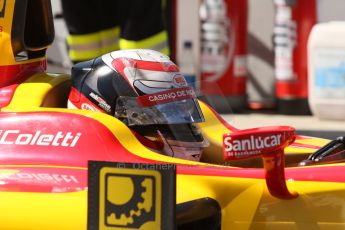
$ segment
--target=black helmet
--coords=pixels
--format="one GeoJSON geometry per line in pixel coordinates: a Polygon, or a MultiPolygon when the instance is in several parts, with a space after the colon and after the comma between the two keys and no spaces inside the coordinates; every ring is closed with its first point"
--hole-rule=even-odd
{"type": "Polygon", "coordinates": [[[177,66],[166,56],[156,51],[139,49],[135,50],[124,50],[112,52],[92,60],[76,64],[72,69],[72,87],[68,102],[68,108],[76,108],[103,112],[116,117],[129,126],[146,146],[164,153],[168,155],[191,160],[200,160],[202,150],[208,143],[194,123],[203,122],[204,118],[193,89],[189,87],[183,75],[179,71],[177,66]],[[160,144],[153,145],[148,142],[160,144]]]}

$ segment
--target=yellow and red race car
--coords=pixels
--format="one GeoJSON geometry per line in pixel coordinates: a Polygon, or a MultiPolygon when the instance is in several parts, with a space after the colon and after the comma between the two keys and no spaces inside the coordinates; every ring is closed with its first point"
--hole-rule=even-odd
{"type": "MultiPolygon", "coordinates": [[[[134,130],[119,117],[98,111],[65,108],[68,100],[77,105],[76,95],[80,93],[68,75],[46,73],[45,49],[52,41],[52,25],[46,22],[42,25],[40,20],[29,21],[38,18],[51,19],[49,0],[1,0],[0,5],[0,108],[0,229],[176,229],[343,229],[345,225],[345,215],[343,209],[345,201],[345,166],[343,162],[344,143],[342,138],[335,141],[296,135],[293,127],[281,126],[239,130],[226,122],[208,105],[200,101],[197,104],[204,121],[196,124],[209,144],[204,146],[200,161],[187,160],[158,153],[152,143],[139,136],[140,130],[134,130]],[[36,37],[29,31],[35,31],[36,37]]],[[[195,100],[183,86],[168,92],[182,95],[180,101],[195,100]]],[[[83,105],[89,108],[108,108],[102,99],[95,98],[94,104],[83,105]]],[[[169,104],[175,101],[165,98],[161,104],[169,104]]],[[[162,94],[148,94],[161,100],[162,94]]],[[[181,84],[182,78],[174,78],[175,83],[181,84]]],[[[142,96],[139,103],[151,98],[142,96]]]]}

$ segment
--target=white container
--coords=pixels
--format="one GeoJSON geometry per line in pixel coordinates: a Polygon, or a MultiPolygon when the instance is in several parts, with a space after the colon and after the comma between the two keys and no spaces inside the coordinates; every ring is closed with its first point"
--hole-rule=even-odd
{"type": "Polygon", "coordinates": [[[308,44],[308,87],[309,95],[308,99],[311,110],[314,115],[321,119],[328,119],[345,120],[345,22],[341,21],[334,22],[331,22],[316,24],[313,28],[310,34],[308,44]]]}

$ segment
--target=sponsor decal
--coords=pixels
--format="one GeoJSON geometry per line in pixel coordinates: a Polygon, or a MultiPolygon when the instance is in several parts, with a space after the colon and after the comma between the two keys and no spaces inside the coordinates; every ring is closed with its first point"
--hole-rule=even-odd
{"type": "Polygon", "coordinates": [[[266,127],[243,130],[236,132],[223,135],[223,145],[224,159],[229,160],[233,160],[246,158],[253,157],[266,154],[270,154],[275,152],[284,148],[291,143],[295,138],[295,129],[291,127],[287,126],[275,126],[271,127],[266,127]]]}
{"type": "Polygon", "coordinates": [[[89,161],[88,179],[89,185],[88,202],[88,230],[111,230],[140,229],[144,230],[159,229],[174,229],[175,195],[175,180],[176,174],[174,164],[169,168],[159,164],[150,164],[106,162],[89,161]]]}
{"type": "MultiPolygon", "coordinates": [[[[0,0],[0,19],[2,16],[2,19],[5,15],[6,4],[6,0],[0,0]]],[[[0,32],[3,32],[1,30],[0,28],[0,32]]]]}
{"type": "Polygon", "coordinates": [[[264,137],[251,135],[250,138],[245,139],[241,140],[233,140],[233,142],[231,137],[227,137],[224,139],[224,143],[226,147],[225,149],[226,151],[230,151],[234,150],[234,151],[255,150],[259,150],[265,148],[274,147],[280,145],[281,141],[281,134],[277,134],[279,135],[275,135],[264,137]]]}
{"type": "Polygon", "coordinates": [[[282,143],[282,134],[277,134],[275,135],[270,135],[266,136],[260,135],[250,135],[249,137],[241,139],[237,137],[237,138],[230,136],[226,136],[223,140],[226,157],[243,158],[252,156],[256,156],[263,153],[263,151],[268,149],[272,149],[281,145],[282,143]]]}
{"type": "Polygon", "coordinates": [[[184,76],[183,76],[179,74],[178,74],[174,76],[173,79],[173,83],[178,86],[180,87],[184,87],[188,85],[186,80],[185,80],[184,76]]]}
{"type": "Polygon", "coordinates": [[[71,132],[65,132],[59,131],[54,134],[44,133],[40,131],[36,131],[35,133],[25,133],[18,130],[0,130],[0,145],[27,145],[44,146],[48,146],[75,147],[79,140],[82,134],[78,132],[78,133],[74,134],[71,132]]]}
{"type": "Polygon", "coordinates": [[[92,98],[97,102],[99,107],[103,109],[107,112],[110,112],[111,110],[111,106],[106,103],[104,99],[92,92],[88,95],[92,98]]]}
{"type": "Polygon", "coordinates": [[[34,192],[40,192],[57,193],[70,192],[81,191],[87,189],[86,171],[85,169],[65,168],[51,167],[47,166],[43,167],[26,165],[17,167],[8,166],[2,167],[0,169],[1,190],[3,191],[34,192]]]}
{"type": "Polygon", "coordinates": [[[168,90],[156,93],[138,97],[138,101],[141,105],[146,106],[153,106],[159,104],[164,104],[172,102],[177,101],[194,98],[196,97],[193,89],[189,87],[186,87],[182,88],[178,88],[170,90],[168,90]]]}
{"type": "Polygon", "coordinates": [[[57,184],[62,182],[68,184],[73,184],[71,183],[79,184],[78,180],[75,176],[71,175],[65,175],[54,173],[38,173],[24,172],[6,173],[2,173],[0,170],[0,179],[4,180],[5,179],[16,181],[22,180],[23,181],[33,181],[35,182],[40,181],[49,182],[57,184]]]}
{"type": "Polygon", "coordinates": [[[99,110],[92,105],[87,103],[82,103],[81,105],[81,109],[84,110],[99,111],[99,110]]]}

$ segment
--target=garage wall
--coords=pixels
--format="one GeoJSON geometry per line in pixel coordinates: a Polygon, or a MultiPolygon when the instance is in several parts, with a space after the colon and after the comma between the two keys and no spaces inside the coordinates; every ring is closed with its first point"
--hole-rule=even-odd
{"type": "Polygon", "coordinates": [[[247,83],[248,91],[248,96],[249,102],[259,102],[268,107],[272,107],[274,104],[274,65],[273,67],[274,57],[272,43],[272,37],[274,13],[273,0],[249,0],[248,19],[248,85],[247,83]]]}
{"type": "MultiPolygon", "coordinates": [[[[248,87],[248,92],[249,102],[259,102],[268,107],[273,107],[275,98],[274,73],[274,54],[271,40],[274,21],[274,0],[248,0],[249,5],[248,32],[248,70],[249,74],[248,87]]],[[[318,22],[325,22],[335,20],[345,20],[345,0],[318,0],[317,8],[318,22]]]]}
{"type": "MultiPolygon", "coordinates": [[[[274,12],[273,0],[248,0],[248,74],[248,94],[249,102],[259,102],[268,107],[273,107],[275,99],[274,78],[274,57],[272,44],[271,40],[273,28],[274,12]]],[[[59,15],[61,16],[61,8],[59,0],[52,0],[52,5],[55,18],[55,23],[56,37],[53,45],[48,51],[48,57],[51,63],[49,67],[48,71],[53,72],[69,72],[71,67],[67,54],[67,47],[65,42],[65,38],[67,33],[63,20],[59,15]]],[[[322,22],[333,20],[345,20],[345,0],[318,0],[318,11],[319,21],[322,22]]],[[[185,33],[180,33],[184,36],[188,36],[197,26],[195,25],[187,26],[194,22],[190,19],[188,23],[184,22],[185,33]]],[[[194,4],[199,0],[188,0],[188,4],[194,4]]],[[[184,8],[188,11],[198,7],[191,6],[184,8]]],[[[195,53],[196,57],[198,57],[198,53],[195,53]]],[[[188,17],[191,17],[190,12],[188,17]]]]}

